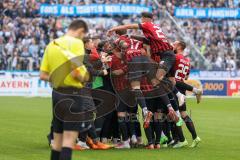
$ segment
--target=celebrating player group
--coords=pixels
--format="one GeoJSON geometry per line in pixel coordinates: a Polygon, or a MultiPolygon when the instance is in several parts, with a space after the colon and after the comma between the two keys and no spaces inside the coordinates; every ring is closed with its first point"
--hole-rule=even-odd
{"type": "Polygon", "coordinates": [[[195,148],[201,140],[197,134],[192,120],[188,114],[185,99],[186,90],[192,92],[196,95],[197,103],[201,102],[202,90],[185,83],[188,78],[190,71],[190,59],[184,55],[184,51],[186,47],[186,43],[180,39],[171,43],[158,25],[153,23],[153,14],[148,12],[143,12],[141,16],[141,23],[137,24],[130,24],[113,27],[107,33],[108,38],[104,40],[97,37],[87,37],[86,34],[88,30],[87,24],[81,20],[74,20],[70,25],[66,34],[50,43],[46,49],[41,67],[40,78],[50,82],[53,87],[53,93],[52,97],[53,105],[53,118],[51,126],[51,131],[48,137],[49,143],[51,147],[51,160],[71,160],[72,150],[98,149],[103,150],[113,148],[122,149],[126,149],[138,147],[144,147],[147,149],[159,149],[163,147],[179,148],[188,146],[188,142],[185,137],[181,126],[185,123],[192,136],[193,140],[189,147],[195,148]],[[140,126],[141,118],[139,117],[143,117],[143,126],[147,140],[147,144],[144,144],[140,126]],[[142,31],[142,36],[138,35],[127,35],[129,29],[133,29],[142,31]],[[65,79],[61,76],[65,75],[65,79]]]}

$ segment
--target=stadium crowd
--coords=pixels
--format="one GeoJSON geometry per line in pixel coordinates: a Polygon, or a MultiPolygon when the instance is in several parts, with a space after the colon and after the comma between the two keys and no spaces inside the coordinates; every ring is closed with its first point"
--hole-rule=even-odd
{"type": "MultiPolygon", "coordinates": [[[[37,70],[44,51],[46,44],[54,38],[61,36],[65,32],[67,24],[68,25],[72,18],[66,17],[42,17],[38,15],[38,10],[41,3],[56,4],[63,4],[82,5],[96,3],[102,3],[106,4],[115,3],[127,3],[148,5],[153,6],[153,12],[156,16],[153,18],[167,31],[167,35],[173,42],[178,36],[171,34],[178,32],[175,27],[169,19],[161,19],[161,12],[166,9],[172,14],[173,14],[174,7],[184,7],[188,6],[193,7],[226,7],[230,8],[239,7],[240,3],[234,4],[234,0],[222,1],[210,1],[202,0],[188,1],[190,0],[178,1],[174,0],[168,1],[160,1],[161,8],[156,6],[153,1],[149,0],[78,0],[74,1],[68,0],[46,0],[36,1],[32,0],[20,1],[3,0],[0,6],[1,19],[0,22],[0,70],[37,70]]],[[[208,62],[213,64],[213,70],[229,70],[233,71],[239,69],[240,65],[237,59],[236,55],[240,54],[236,48],[239,48],[240,38],[240,25],[238,20],[215,20],[185,19],[176,19],[182,28],[200,50],[208,62]]],[[[112,26],[115,26],[122,23],[127,23],[135,21],[135,16],[129,19],[129,17],[121,16],[111,18],[107,17],[86,19],[91,27],[90,34],[95,35],[105,36],[106,30],[112,26]]]]}

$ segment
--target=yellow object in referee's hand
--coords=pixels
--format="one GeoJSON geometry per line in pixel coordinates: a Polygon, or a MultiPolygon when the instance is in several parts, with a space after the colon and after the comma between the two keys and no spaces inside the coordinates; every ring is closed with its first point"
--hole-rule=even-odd
{"type": "Polygon", "coordinates": [[[90,79],[90,75],[88,71],[87,72],[87,68],[83,65],[83,66],[77,68],[72,71],[73,78],[74,77],[78,77],[78,80],[82,82],[85,82],[89,80],[90,79]]]}

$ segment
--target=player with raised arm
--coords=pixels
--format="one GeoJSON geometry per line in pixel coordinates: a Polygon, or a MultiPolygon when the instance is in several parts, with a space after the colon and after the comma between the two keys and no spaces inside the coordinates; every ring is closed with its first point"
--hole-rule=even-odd
{"type": "MultiPolygon", "coordinates": [[[[147,77],[149,74],[149,79],[151,79],[151,75],[155,75],[152,73],[146,74],[148,70],[151,66],[150,58],[146,56],[146,52],[144,48],[143,49],[143,44],[142,42],[131,38],[126,34],[126,30],[120,30],[116,31],[117,36],[119,37],[115,40],[116,48],[121,54],[122,52],[121,56],[122,60],[127,64],[128,70],[128,79],[130,83],[132,91],[134,94],[136,98],[137,104],[139,104],[142,109],[144,118],[144,128],[148,128],[150,120],[152,116],[152,112],[148,110],[146,103],[145,98],[141,90],[141,80],[145,73],[147,77]]],[[[150,70],[153,71],[154,69],[150,70]]]]}
{"type": "MultiPolygon", "coordinates": [[[[175,41],[173,45],[174,46],[174,50],[176,53],[176,59],[175,68],[176,72],[175,77],[176,81],[176,85],[178,89],[182,94],[186,94],[186,90],[190,89],[189,90],[194,92],[197,96],[198,101],[199,101],[202,94],[202,90],[195,88],[189,85],[184,83],[185,82],[183,81],[187,79],[190,72],[190,59],[184,56],[183,54],[186,47],[186,46],[185,42],[181,41],[175,41]]],[[[181,106],[179,106],[179,111],[180,109],[181,116],[185,122],[186,125],[188,129],[192,136],[193,140],[192,145],[189,147],[196,147],[201,140],[197,135],[194,125],[193,121],[192,120],[188,114],[186,110],[186,103],[185,103],[181,106]]],[[[176,144],[177,146],[175,147],[180,147],[180,144],[176,144]]]]}
{"type": "Polygon", "coordinates": [[[142,15],[142,23],[136,24],[130,24],[118,26],[113,28],[109,30],[109,34],[116,31],[120,30],[133,29],[141,29],[145,37],[149,42],[149,44],[151,48],[151,56],[158,55],[162,58],[161,59],[160,66],[159,67],[156,74],[156,78],[151,81],[156,85],[160,82],[159,81],[163,80],[164,76],[168,73],[173,66],[175,61],[175,58],[173,50],[173,46],[171,45],[159,26],[153,23],[153,14],[148,12],[143,12],[142,15]]]}
{"type": "MultiPolygon", "coordinates": [[[[151,57],[157,62],[155,57],[161,57],[161,61],[159,62],[159,66],[156,73],[152,79],[151,80],[152,84],[155,86],[159,85],[161,80],[163,80],[167,73],[171,73],[172,72],[175,61],[175,56],[173,51],[173,47],[168,41],[166,37],[162,31],[160,27],[153,23],[153,13],[143,12],[142,15],[142,23],[138,24],[130,24],[118,26],[113,28],[109,30],[108,34],[110,35],[114,32],[123,30],[132,29],[140,29],[142,30],[145,37],[143,40],[148,41],[151,49],[151,57]]],[[[172,107],[168,97],[166,96],[162,96],[161,98],[165,105],[167,105],[169,109],[169,112],[172,117],[176,117],[176,114],[172,107]]],[[[180,104],[184,104],[184,96],[178,92],[177,96],[180,104]]],[[[170,74],[173,78],[170,79],[175,82],[174,75],[170,74]]],[[[166,91],[167,95],[168,91],[166,91]]]]}
{"type": "Polygon", "coordinates": [[[107,32],[111,35],[112,33],[113,32],[121,30],[132,29],[141,29],[145,37],[145,38],[140,39],[143,40],[148,41],[151,49],[151,57],[155,60],[154,56],[159,56],[161,57],[161,61],[159,63],[159,67],[157,71],[156,76],[152,81],[153,84],[156,85],[164,78],[166,74],[170,72],[171,68],[174,66],[175,58],[173,50],[173,46],[170,43],[160,27],[157,25],[153,23],[153,14],[148,12],[143,12],[142,15],[142,23],[136,24],[128,24],[115,27],[114,27],[107,32]]]}

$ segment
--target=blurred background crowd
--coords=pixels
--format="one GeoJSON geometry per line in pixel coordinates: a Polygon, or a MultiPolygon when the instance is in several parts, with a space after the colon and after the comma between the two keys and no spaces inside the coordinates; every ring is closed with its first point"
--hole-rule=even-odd
{"type": "MultiPolygon", "coordinates": [[[[64,34],[67,26],[74,17],[43,17],[39,15],[39,8],[41,3],[54,4],[62,4],[83,5],[95,3],[106,4],[118,3],[137,4],[152,6],[156,23],[160,25],[171,41],[182,38],[178,33],[179,29],[169,17],[164,16],[166,12],[173,16],[174,7],[219,7],[236,8],[240,7],[240,3],[236,4],[234,0],[155,0],[71,0],[3,0],[0,4],[0,11],[1,15],[0,24],[0,70],[38,70],[45,47],[51,40],[64,34]],[[157,1],[159,5],[155,5],[157,1]]],[[[180,27],[185,36],[187,36],[199,50],[207,62],[212,64],[211,70],[222,70],[235,71],[240,69],[240,63],[238,59],[240,59],[240,21],[233,19],[178,19],[174,18],[174,19],[180,27]]],[[[106,32],[110,27],[125,23],[137,22],[141,21],[135,16],[116,16],[106,15],[108,16],[88,17],[83,18],[88,22],[90,30],[89,34],[94,37],[105,38],[106,32]]],[[[198,68],[194,65],[196,59],[192,59],[193,63],[192,64],[193,68],[198,68]]],[[[131,34],[141,34],[141,33],[133,30],[131,34]]],[[[191,52],[189,48],[186,52],[191,52]]]]}

